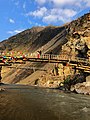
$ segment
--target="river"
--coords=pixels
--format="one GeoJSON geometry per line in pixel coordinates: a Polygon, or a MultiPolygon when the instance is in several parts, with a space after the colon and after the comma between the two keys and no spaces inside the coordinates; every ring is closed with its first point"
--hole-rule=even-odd
{"type": "Polygon", "coordinates": [[[2,88],[3,86],[6,90],[2,92],[0,92],[0,120],[90,120],[90,96],[77,94],[71,93],[65,93],[59,90],[49,89],[33,87],[21,85],[3,85],[2,88]]]}

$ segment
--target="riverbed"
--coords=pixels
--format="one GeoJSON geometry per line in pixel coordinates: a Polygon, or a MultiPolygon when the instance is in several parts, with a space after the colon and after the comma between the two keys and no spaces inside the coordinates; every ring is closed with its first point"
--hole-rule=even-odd
{"type": "Polygon", "coordinates": [[[5,88],[5,91],[0,92],[0,120],[90,120],[90,96],[86,95],[77,94],[71,93],[65,93],[59,90],[52,89],[48,89],[35,87],[20,85],[3,85],[2,88],[5,88]]]}

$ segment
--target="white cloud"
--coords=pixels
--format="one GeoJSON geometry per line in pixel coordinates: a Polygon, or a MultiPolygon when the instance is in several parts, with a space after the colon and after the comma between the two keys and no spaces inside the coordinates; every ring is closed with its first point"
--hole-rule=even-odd
{"type": "Polygon", "coordinates": [[[34,0],[40,5],[42,5],[46,3],[46,0],[34,0]]]}
{"type": "Polygon", "coordinates": [[[25,30],[23,29],[19,30],[8,31],[7,33],[13,35],[13,34],[17,34],[25,30]]]}
{"type": "Polygon", "coordinates": [[[84,2],[85,2],[87,7],[90,7],[90,0],[84,0],[84,2]]]}
{"type": "Polygon", "coordinates": [[[79,1],[75,0],[35,0],[35,3],[36,1],[38,7],[35,9],[37,10],[31,11],[28,13],[27,12],[27,16],[31,16],[37,19],[38,17],[38,19],[42,19],[43,22],[47,23],[51,24],[49,23],[65,22],[63,23],[71,21],[74,16],[78,13],[82,11],[84,9],[88,7],[86,6],[90,6],[90,0],[77,0],[79,1]],[[41,6],[42,4],[42,8],[41,6]]]}
{"type": "Polygon", "coordinates": [[[11,23],[15,23],[15,21],[14,20],[10,18],[9,21],[11,23]]]}
{"type": "Polygon", "coordinates": [[[34,17],[41,18],[42,18],[42,21],[46,23],[55,23],[59,21],[61,21],[66,22],[67,20],[67,22],[71,20],[69,19],[74,16],[74,14],[75,16],[77,12],[71,9],[62,9],[58,8],[48,9],[44,7],[41,8],[35,11],[29,13],[29,15],[34,17]]]}
{"type": "Polygon", "coordinates": [[[54,5],[59,6],[60,6],[70,5],[68,6],[73,5],[75,6],[78,2],[79,4],[81,0],[79,0],[79,2],[76,0],[48,0],[51,1],[54,5]]]}
{"type": "Polygon", "coordinates": [[[39,18],[44,16],[46,14],[47,10],[47,8],[43,7],[41,8],[40,8],[37,10],[27,13],[26,15],[29,16],[39,17],[39,18]]]}
{"type": "Polygon", "coordinates": [[[90,0],[36,0],[34,1],[38,3],[37,4],[41,5],[45,5],[45,3],[49,4],[49,3],[53,5],[51,6],[62,7],[66,7],[67,8],[69,6],[78,8],[76,7],[83,7],[81,8],[88,6],[90,7],[90,0]],[[84,6],[82,5],[84,2],[84,6]]]}
{"type": "MultiPolygon", "coordinates": [[[[79,1],[75,0],[34,0],[40,5],[44,5],[46,3],[51,3],[55,6],[60,6],[58,7],[67,5],[71,6],[69,5],[75,5],[73,6],[78,5],[80,5],[82,1],[83,3],[84,0],[77,0],[79,1]]],[[[87,1],[88,1],[90,0],[85,0],[87,1]]]]}
{"type": "Polygon", "coordinates": [[[63,22],[67,22],[71,21],[71,16],[72,18],[75,14],[76,16],[76,11],[75,11],[71,9],[61,9],[57,8],[59,9],[52,9],[50,10],[48,15],[44,17],[43,18],[44,23],[45,22],[52,23],[50,22],[54,23],[52,22],[58,22],[62,21],[63,22]]]}
{"type": "Polygon", "coordinates": [[[71,9],[63,9],[62,13],[68,17],[74,17],[72,16],[76,15],[77,12],[71,9]]]}
{"type": "Polygon", "coordinates": [[[58,20],[58,16],[56,15],[50,15],[43,17],[43,22],[50,23],[59,21],[58,20]]]}

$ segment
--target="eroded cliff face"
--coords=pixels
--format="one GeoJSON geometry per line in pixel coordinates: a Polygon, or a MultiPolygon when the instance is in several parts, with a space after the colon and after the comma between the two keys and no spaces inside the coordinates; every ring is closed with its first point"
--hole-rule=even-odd
{"type": "Polygon", "coordinates": [[[67,36],[68,42],[62,46],[62,51],[67,51],[67,54],[68,52],[71,56],[76,57],[88,58],[90,55],[90,14],[87,14],[82,17],[72,22],[68,25],[67,32],[67,36]]]}
{"type": "MultiPolygon", "coordinates": [[[[37,54],[37,50],[41,50],[43,54],[52,52],[54,54],[66,54],[72,57],[72,58],[79,57],[85,58],[89,58],[90,54],[90,30],[90,13],[89,13],[66,25],[59,27],[50,26],[46,27],[37,27],[30,29],[27,30],[12,37],[7,40],[0,43],[0,50],[3,51],[24,51],[24,53],[35,54],[37,54]]],[[[58,87],[62,81],[63,82],[69,76],[75,77],[75,71],[78,75],[79,71],[78,70],[76,71],[70,66],[61,64],[43,63],[33,63],[27,62],[26,64],[22,65],[17,65],[20,67],[28,67],[32,66],[36,67],[40,67],[46,70],[44,71],[38,70],[22,69],[18,69],[12,68],[12,69],[4,67],[2,71],[2,81],[6,83],[21,84],[25,84],[41,86],[46,87],[58,87]]]]}

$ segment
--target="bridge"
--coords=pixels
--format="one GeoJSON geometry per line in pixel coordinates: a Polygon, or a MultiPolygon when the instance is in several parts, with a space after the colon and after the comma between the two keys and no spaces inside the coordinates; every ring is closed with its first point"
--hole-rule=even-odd
{"type": "MultiPolygon", "coordinates": [[[[53,55],[55,54],[41,54],[43,55],[37,54],[32,54],[34,55],[30,54],[11,54],[13,53],[6,54],[0,53],[0,66],[8,66],[12,66],[12,64],[25,64],[27,62],[34,62],[49,63],[55,63],[70,64],[68,65],[73,66],[77,69],[85,70],[83,71],[86,72],[90,73],[90,59],[83,58],[77,57],[67,54],[53,55]]],[[[34,69],[39,69],[35,67],[34,69]]],[[[13,67],[9,67],[11,68],[13,67]]],[[[23,67],[22,69],[24,69],[23,67]]],[[[32,67],[31,68],[32,70],[32,67]]]]}
{"type": "Polygon", "coordinates": [[[54,63],[67,63],[67,62],[71,64],[72,65],[77,66],[75,65],[79,66],[78,65],[80,66],[81,63],[82,66],[86,66],[85,65],[89,67],[90,67],[90,59],[82,58],[73,56],[68,54],[63,54],[65,55],[61,54],[59,55],[47,54],[37,55],[39,54],[30,55],[32,54],[28,55],[30,54],[26,55],[22,54],[24,55],[11,55],[13,54],[6,55],[0,54],[0,66],[11,66],[13,64],[24,64],[28,61],[33,62],[39,62],[54,63]]]}
{"type": "MultiPolygon", "coordinates": [[[[16,64],[26,64],[26,62],[33,62],[48,63],[60,63],[65,65],[69,64],[67,65],[72,66],[73,70],[74,69],[82,70],[82,71],[90,74],[90,59],[82,58],[73,56],[66,54],[55,55],[51,54],[43,54],[41,55],[37,54],[31,55],[33,54],[28,55],[30,54],[26,55],[22,54],[23,55],[16,55],[12,54],[14,55],[10,54],[8,55],[2,54],[0,54],[0,73],[2,69],[2,66],[6,66],[10,68],[22,69],[26,69],[41,70],[46,71],[45,69],[38,67],[40,68],[36,67],[14,67],[11,65],[16,64]]],[[[1,74],[0,77],[1,79],[1,74]]]]}

